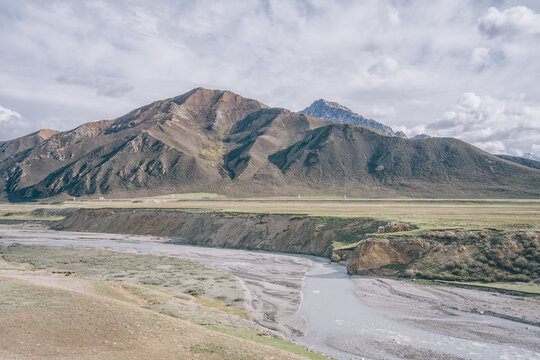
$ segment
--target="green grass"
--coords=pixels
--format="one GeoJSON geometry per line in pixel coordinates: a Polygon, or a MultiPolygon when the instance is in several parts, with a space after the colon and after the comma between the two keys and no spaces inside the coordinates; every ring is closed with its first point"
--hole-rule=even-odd
{"type": "Polygon", "coordinates": [[[314,360],[320,360],[327,359],[329,358],[319,353],[311,352],[302,346],[278,337],[274,337],[264,334],[252,329],[241,329],[225,326],[217,326],[211,325],[206,327],[212,330],[227,334],[236,337],[256,342],[262,344],[270,346],[314,360]]]}
{"type": "Polygon", "coordinates": [[[532,284],[522,283],[501,283],[503,282],[495,283],[468,282],[443,282],[452,285],[468,285],[486,288],[500,289],[505,290],[522,292],[536,295],[540,295],[540,286],[532,284]]]}

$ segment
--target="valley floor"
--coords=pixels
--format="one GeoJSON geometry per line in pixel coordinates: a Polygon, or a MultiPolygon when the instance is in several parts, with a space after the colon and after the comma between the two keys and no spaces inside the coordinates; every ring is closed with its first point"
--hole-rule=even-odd
{"type": "Polygon", "coordinates": [[[0,326],[2,358],[13,359],[47,358],[51,359],[74,358],[102,359],[115,358],[138,358],[134,355],[140,347],[140,359],[153,347],[164,358],[291,358],[298,356],[274,348],[294,351],[301,356],[317,358],[317,354],[307,352],[298,346],[279,339],[269,328],[315,350],[339,359],[361,358],[386,359],[408,358],[415,359],[527,359],[540,357],[539,299],[490,293],[476,290],[424,285],[408,281],[347,275],[345,267],[322,258],[237,250],[218,249],[166,244],[164,239],[140,236],[4,229],[0,233],[0,248],[5,261],[0,264],[1,307],[11,314],[0,326]],[[140,277],[146,271],[139,261],[125,260],[120,271],[98,260],[104,255],[89,254],[85,263],[72,252],[102,251],[115,261],[109,250],[120,252],[125,256],[144,256],[154,268],[168,271],[169,276],[160,276],[158,271],[149,278],[140,277]],[[161,255],[195,261],[183,270],[171,268],[174,264],[168,263],[158,266],[154,263],[161,255]],[[226,273],[233,274],[241,286],[235,290],[226,292],[235,286],[226,273]],[[216,269],[201,275],[197,263],[216,269]],[[199,288],[189,282],[189,272],[202,283],[199,288]],[[62,258],[62,252],[68,256],[54,264],[52,253],[62,258]],[[85,339],[81,336],[85,330],[96,336],[85,339]],[[258,326],[245,319],[246,310],[258,326]],[[175,281],[165,282],[175,273],[175,281]]]}

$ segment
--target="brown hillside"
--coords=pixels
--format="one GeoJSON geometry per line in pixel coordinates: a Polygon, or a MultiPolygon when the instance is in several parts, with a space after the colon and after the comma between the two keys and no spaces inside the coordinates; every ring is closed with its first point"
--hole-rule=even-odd
{"type": "Polygon", "coordinates": [[[433,138],[415,141],[394,137],[389,137],[363,127],[333,123],[306,115],[296,114],[285,109],[271,108],[257,101],[244,98],[231,92],[198,88],[178,97],[155,102],[135,110],[117,119],[87,123],[73,130],[58,133],[0,162],[0,196],[16,201],[56,196],[83,196],[110,195],[127,197],[170,193],[207,191],[237,195],[347,194],[361,196],[471,197],[540,197],[540,171],[497,158],[457,139],[433,138]]]}
{"type": "Polygon", "coordinates": [[[323,189],[337,184],[345,189],[368,187],[392,189],[402,195],[441,197],[465,196],[470,197],[499,197],[503,196],[536,197],[540,196],[540,171],[531,170],[502,160],[460,140],[449,138],[432,138],[413,141],[396,137],[385,136],[364,128],[351,125],[332,124],[312,131],[301,141],[288,148],[274,154],[268,159],[274,163],[292,183],[309,183],[310,187],[323,189]]]}
{"type": "Polygon", "coordinates": [[[59,132],[58,131],[49,129],[43,129],[38,131],[22,137],[15,139],[7,141],[0,141],[0,162],[1,162],[14,155],[20,152],[36,147],[49,138],[59,132]]]}

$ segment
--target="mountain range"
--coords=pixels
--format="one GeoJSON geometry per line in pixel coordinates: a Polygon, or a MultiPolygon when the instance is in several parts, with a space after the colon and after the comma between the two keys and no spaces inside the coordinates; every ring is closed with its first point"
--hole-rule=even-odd
{"type": "Polygon", "coordinates": [[[0,197],[14,202],[51,197],[89,197],[104,196],[127,197],[186,192],[213,192],[239,196],[276,195],[347,195],[367,197],[521,197],[540,198],[540,170],[513,160],[496,157],[460,140],[448,138],[405,139],[388,128],[385,132],[364,126],[338,123],[280,108],[271,108],[260,102],[226,91],[197,88],[183,95],[149,104],[118,118],[87,123],[69,131],[59,132],[44,130],[21,138],[0,143],[0,197]]]}

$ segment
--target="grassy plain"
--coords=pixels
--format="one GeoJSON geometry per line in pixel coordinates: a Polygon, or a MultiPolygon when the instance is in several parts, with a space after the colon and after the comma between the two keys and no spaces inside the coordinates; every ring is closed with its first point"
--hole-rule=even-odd
{"type": "Polygon", "coordinates": [[[204,212],[213,211],[243,213],[275,213],[298,214],[323,217],[366,218],[388,221],[397,220],[413,224],[418,228],[412,231],[418,233],[426,230],[447,229],[473,230],[486,228],[504,231],[531,230],[540,230],[540,200],[483,200],[379,199],[365,199],[309,198],[250,198],[242,199],[224,198],[214,194],[175,194],[151,198],[66,201],[13,204],[5,203],[0,205],[0,220],[56,220],[62,216],[51,212],[38,211],[41,209],[60,210],[71,208],[153,208],[172,211],[181,211],[204,212]]]}

